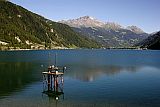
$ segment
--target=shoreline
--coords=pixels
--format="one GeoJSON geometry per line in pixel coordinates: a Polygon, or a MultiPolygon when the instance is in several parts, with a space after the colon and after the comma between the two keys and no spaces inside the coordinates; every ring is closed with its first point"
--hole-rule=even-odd
{"type": "Polygon", "coordinates": [[[57,48],[53,49],[14,49],[4,50],[0,50],[0,52],[9,51],[42,51],[55,50],[140,50],[138,51],[143,50],[141,51],[146,50],[151,50],[153,49],[139,48],[57,48]]]}

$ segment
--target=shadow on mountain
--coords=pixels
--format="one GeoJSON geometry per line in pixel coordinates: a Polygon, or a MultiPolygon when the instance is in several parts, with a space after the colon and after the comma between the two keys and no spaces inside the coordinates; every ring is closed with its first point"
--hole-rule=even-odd
{"type": "Polygon", "coordinates": [[[140,47],[143,48],[144,48],[156,50],[160,50],[160,31],[158,32],[157,32],[151,35],[146,39],[135,45],[140,47]]]}

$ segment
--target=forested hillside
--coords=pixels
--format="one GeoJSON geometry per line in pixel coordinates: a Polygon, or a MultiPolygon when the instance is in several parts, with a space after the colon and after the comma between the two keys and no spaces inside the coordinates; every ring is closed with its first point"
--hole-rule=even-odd
{"type": "Polygon", "coordinates": [[[31,12],[27,10],[22,7],[7,1],[0,1],[0,48],[5,50],[7,46],[8,49],[12,48],[25,49],[25,48],[30,49],[38,49],[65,48],[98,48],[101,46],[96,42],[94,41],[84,37],[74,31],[67,25],[54,22],[34,13],[31,12]]]}

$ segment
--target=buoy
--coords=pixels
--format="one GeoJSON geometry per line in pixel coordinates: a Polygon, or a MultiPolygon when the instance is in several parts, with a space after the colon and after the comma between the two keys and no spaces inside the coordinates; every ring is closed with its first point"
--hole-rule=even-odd
{"type": "Polygon", "coordinates": [[[56,97],[56,101],[57,100],[60,98],[56,97]]]}

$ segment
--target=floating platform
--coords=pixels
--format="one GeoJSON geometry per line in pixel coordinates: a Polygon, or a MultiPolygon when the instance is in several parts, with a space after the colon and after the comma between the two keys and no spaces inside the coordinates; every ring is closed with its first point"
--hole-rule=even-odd
{"type": "Polygon", "coordinates": [[[63,75],[65,73],[61,72],[42,72],[42,74],[53,75],[58,75],[56,76],[60,75],[63,75]]]}
{"type": "Polygon", "coordinates": [[[53,64],[52,66],[49,66],[47,71],[42,72],[43,76],[43,93],[48,95],[50,98],[51,96],[56,98],[57,100],[58,96],[59,96],[63,94],[64,94],[63,91],[63,85],[64,81],[63,78],[64,72],[66,69],[66,67],[61,68],[57,67],[56,68],[53,64]]]}

